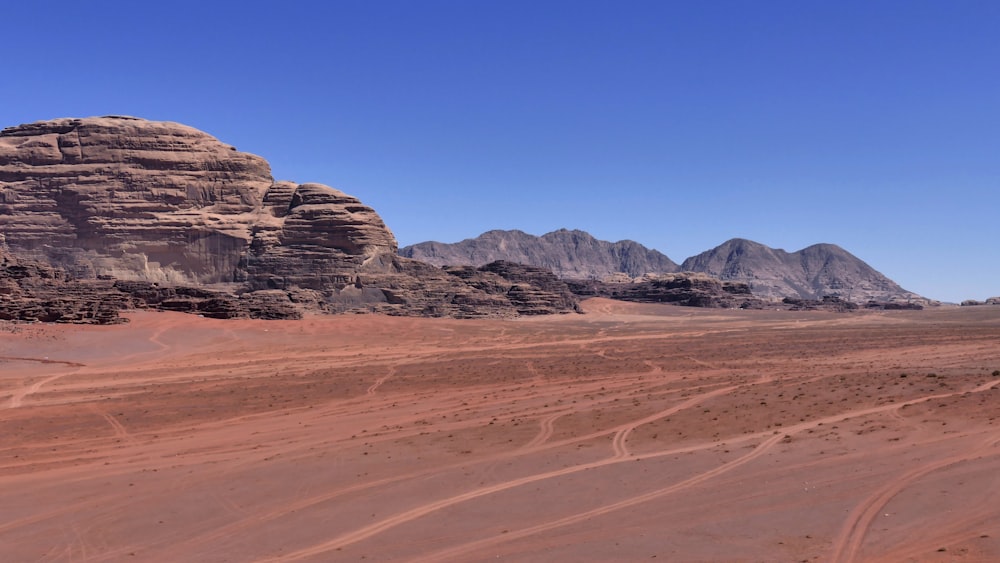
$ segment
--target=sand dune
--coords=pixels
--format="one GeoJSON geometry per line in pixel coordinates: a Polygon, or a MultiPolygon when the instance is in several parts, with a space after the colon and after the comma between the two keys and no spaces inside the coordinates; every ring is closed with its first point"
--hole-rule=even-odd
{"type": "Polygon", "coordinates": [[[319,317],[296,321],[219,321],[172,313],[133,313],[130,324],[106,327],[0,325],[0,558],[6,561],[298,561],[362,560],[477,561],[661,560],[678,561],[990,561],[1000,557],[1000,307],[853,314],[701,310],[592,300],[583,304],[588,314],[509,321],[466,321],[369,316],[319,317]]]}

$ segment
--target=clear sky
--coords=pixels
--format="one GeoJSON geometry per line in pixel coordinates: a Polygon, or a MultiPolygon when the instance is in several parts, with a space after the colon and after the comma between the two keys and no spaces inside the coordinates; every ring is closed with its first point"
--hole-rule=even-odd
{"type": "Polygon", "coordinates": [[[269,160],[276,178],[325,183],[358,197],[378,211],[403,245],[429,240],[453,242],[493,229],[519,229],[538,235],[563,227],[583,229],[604,240],[633,239],[679,261],[738,236],[791,251],[819,242],[838,244],[912,291],[947,302],[1000,295],[1000,9],[998,1],[740,1],[436,0],[120,2],[116,1],[3,1],[0,126],[54,118],[120,114],[185,123],[269,160]]]}

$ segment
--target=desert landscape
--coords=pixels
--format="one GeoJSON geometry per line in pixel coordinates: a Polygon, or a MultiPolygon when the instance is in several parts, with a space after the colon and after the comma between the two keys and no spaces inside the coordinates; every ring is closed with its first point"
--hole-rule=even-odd
{"type": "Polygon", "coordinates": [[[0,543],[5,561],[564,561],[657,560],[684,561],[984,561],[1000,559],[1000,312],[993,306],[847,313],[701,309],[597,299],[582,301],[583,314],[472,320],[371,315],[309,316],[300,320],[219,320],[172,312],[129,311],[127,324],[92,326],[0,323],[0,543]]]}

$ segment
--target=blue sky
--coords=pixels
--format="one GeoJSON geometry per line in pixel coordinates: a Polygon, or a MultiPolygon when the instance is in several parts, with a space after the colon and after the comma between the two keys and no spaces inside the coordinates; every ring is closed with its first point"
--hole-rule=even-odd
{"type": "Polygon", "coordinates": [[[0,90],[0,126],[60,117],[121,114],[186,123],[270,161],[276,178],[326,183],[362,199],[380,213],[403,245],[429,240],[453,242],[499,227],[541,234],[561,227],[583,229],[605,240],[634,239],[679,261],[738,236],[791,251],[819,242],[838,244],[914,292],[949,302],[1000,294],[1000,1],[529,1],[503,0],[120,2],[4,2],[3,86],[0,90]]]}

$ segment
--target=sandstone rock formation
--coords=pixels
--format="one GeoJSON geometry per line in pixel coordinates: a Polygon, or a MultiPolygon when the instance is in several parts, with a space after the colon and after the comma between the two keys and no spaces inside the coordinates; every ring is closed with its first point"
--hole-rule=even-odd
{"type": "Polygon", "coordinates": [[[350,271],[377,254],[395,252],[396,241],[375,212],[354,198],[322,185],[272,181],[268,164],[261,158],[240,151],[188,126],[122,117],[67,119],[11,127],[0,133],[0,228],[12,252],[54,263],[83,278],[101,275],[158,282],[205,284],[249,281],[267,287],[277,266],[293,276],[293,281],[321,285],[337,273],[328,269],[332,262],[350,271]]]}
{"type": "Polygon", "coordinates": [[[633,278],[649,273],[665,273],[678,271],[678,265],[660,252],[649,249],[633,241],[626,240],[613,243],[599,240],[584,231],[561,229],[541,236],[534,236],[518,230],[493,230],[474,238],[452,244],[425,242],[400,249],[400,255],[437,265],[469,265],[478,266],[500,260],[547,268],[563,279],[591,279],[604,280],[610,277],[623,275],[633,278]]]}
{"type": "MultiPolygon", "coordinates": [[[[397,242],[376,212],[353,197],[323,185],[274,181],[264,158],[241,152],[196,129],[178,124],[114,116],[97,118],[52,120],[0,130],[0,241],[11,258],[55,268],[69,280],[115,280],[147,284],[142,292],[156,294],[157,307],[207,312],[202,301],[215,298],[221,315],[284,316],[304,310],[342,311],[379,311],[393,314],[501,316],[530,312],[517,296],[483,291],[463,278],[428,265],[396,256],[397,242]],[[188,294],[175,298],[169,293],[185,287],[188,294]],[[237,295],[240,303],[261,305],[242,307],[229,302],[237,295]]],[[[517,287],[546,291],[524,280],[517,287]]],[[[563,303],[562,312],[575,310],[575,303],[563,303]]]]}
{"type": "Polygon", "coordinates": [[[471,285],[489,294],[504,294],[514,305],[519,314],[528,315],[557,313],[571,309],[577,311],[577,299],[566,282],[559,279],[551,272],[545,269],[504,261],[498,261],[476,268],[470,266],[444,267],[445,271],[466,281],[471,285]]]}
{"type": "Polygon", "coordinates": [[[110,282],[83,283],[71,281],[64,271],[44,264],[31,262],[23,263],[7,257],[0,257],[0,320],[111,324],[119,322],[118,312],[129,306],[128,296],[109,290],[110,282]]]}
{"type": "Polygon", "coordinates": [[[961,302],[960,306],[969,306],[992,305],[1000,305],[1000,296],[987,298],[985,301],[980,301],[972,299],[965,300],[961,302]]]}
{"type": "Polygon", "coordinates": [[[186,312],[214,318],[243,318],[288,319],[300,318],[307,308],[302,306],[301,296],[294,293],[275,291],[257,291],[240,295],[194,287],[160,285],[156,282],[116,280],[103,276],[99,279],[75,279],[60,268],[35,261],[19,259],[3,254],[0,258],[0,320],[93,324],[114,324],[125,321],[118,313],[130,309],[148,309],[186,312]]]}
{"type": "Polygon", "coordinates": [[[671,274],[649,275],[635,281],[613,282],[593,280],[568,280],[568,285],[573,292],[581,296],[597,296],[628,301],[650,303],[667,303],[684,306],[718,308],[731,308],[758,309],[766,307],[768,303],[752,295],[748,285],[740,282],[725,282],[707,275],[689,272],[671,274]]]}

